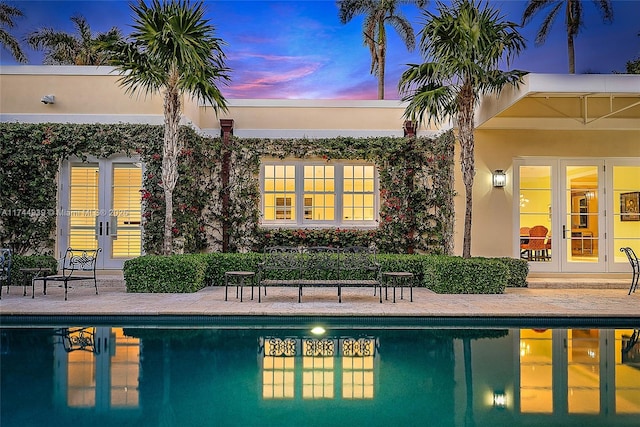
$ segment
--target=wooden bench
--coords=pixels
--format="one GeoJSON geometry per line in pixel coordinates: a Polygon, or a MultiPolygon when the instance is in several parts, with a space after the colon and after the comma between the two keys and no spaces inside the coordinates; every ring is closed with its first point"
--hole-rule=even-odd
{"type": "MultiPolygon", "coordinates": [[[[357,246],[341,248],[329,247],[289,247],[280,246],[266,248],[264,252],[263,261],[258,264],[258,288],[259,302],[261,302],[260,286],[264,288],[265,296],[267,286],[298,286],[298,302],[301,302],[303,286],[337,286],[338,301],[342,303],[342,287],[349,286],[372,286],[376,296],[376,288],[381,286],[381,268],[376,259],[376,248],[362,247],[357,246]],[[273,278],[274,272],[278,272],[277,277],[273,278]]],[[[380,301],[382,304],[382,296],[380,291],[380,301]]]]}
{"type": "Polygon", "coordinates": [[[82,249],[68,248],[62,261],[62,275],[51,275],[38,277],[34,277],[33,282],[41,280],[44,282],[43,294],[46,294],[46,290],[47,282],[51,281],[64,282],[64,299],[67,300],[67,290],[69,281],[93,280],[96,294],[98,294],[96,271],[96,266],[98,255],[102,250],[101,248],[93,249],[82,249]]]}

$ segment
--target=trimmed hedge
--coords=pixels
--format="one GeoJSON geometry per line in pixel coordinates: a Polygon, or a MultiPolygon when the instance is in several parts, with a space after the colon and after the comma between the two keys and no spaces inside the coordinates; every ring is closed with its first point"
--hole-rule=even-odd
{"type": "Polygon", "coordinates": [[[158,256],[154,255],[147,255],[125,261],[123,271],[127,292],[180,293],[196,292],[204,287],[207,268],[206,259],[201,255],[189,255],[158,256]]]}
{"type": "Polygon", "coordinates": [[[508,265],[499,259],[479,258],[465,258],[449,256],[432,256],[425,267],[424,279],[428,288],[437,293],[470,294],[503,294],[510,276],[508,265]]]}
{"type": "Polygon", "coordinates": [[[512,258],[506,257],[501,258],[497,258],[507,265],[509,272],[509,279],[507,283],[507,287],[527,287],[527,281],[526,281],[529,271],[529,263],[524,259],[512,258]]]}
{"type": "Polygon", "coordinates": [[[224,285],[224,273],[228,271],[256,271],[257,265],[261,260],[261,254],[252,252],[247,253],[211,253],[199,255],[207,265],[206,271],[205,282],[208,286],[220,286],[224,285]]]}
{"type": "MultiPolygon", "coordinates": [[[[529,264],[524,260],[509,258],[475,258],[465,259],[453,256],[437,255],[421,255],[379,254],[377,258],[383,271],[406,271],[414,274],[416,286],[428,288],[437,293],[480,293],[493,294],[504,293],[505,287],[525,287],[529,264]]],[[[206,286],[224,286],[224,273],[228,271],[257,271],[257,265],[262,259],[263,254],[251,252],[249,253],[216,253],[164,256],[144,256],[126,261],[124,267],[124,275],[128,292],[195,292],[206,286]]],[[[269,278],[290,278],[292,273],[288,271],[271,271],[269,278]]]]}
{"type": "Polygon", "coordinates": [[[46,255],[12,255],[11,272],[11,285],[22,286],[26,284],[30,285],[32,277],[31,273],[21,273],[19,269],[28,268],[46,267],[45,275],[56,274],[58,269],[58,262],[55,257],[46,255]]]}

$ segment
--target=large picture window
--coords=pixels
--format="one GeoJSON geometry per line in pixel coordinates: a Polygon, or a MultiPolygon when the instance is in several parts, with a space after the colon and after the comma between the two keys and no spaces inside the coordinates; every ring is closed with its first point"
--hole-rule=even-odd
{"type": "Polygon", "coordinates": [[[262,225],[287,226],[295,227],[302,226],[369,227],[376,226],[378,200],[376,191],[378,186],[376,170],[374,164],[318,161],[293,161],[289,162],[264,162],[261,171],[262,209],[262,225]]]}

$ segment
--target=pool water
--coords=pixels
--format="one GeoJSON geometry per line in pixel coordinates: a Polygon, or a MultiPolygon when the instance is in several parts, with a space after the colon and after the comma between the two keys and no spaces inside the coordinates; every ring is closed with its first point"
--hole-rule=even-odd
{"type": "Polygon", "coordinates": [[[5,327],[0,330],[1,369],[0,426],[21,426],[371,426],[506,426],[529,425],[596,426],[637,425],[640,414],[640,346],[637,329],[498,328],[364,327],[348,328],[325,326],[319,330],[280,326],[226,327],[70,326],[58,327],[5,327]]]}

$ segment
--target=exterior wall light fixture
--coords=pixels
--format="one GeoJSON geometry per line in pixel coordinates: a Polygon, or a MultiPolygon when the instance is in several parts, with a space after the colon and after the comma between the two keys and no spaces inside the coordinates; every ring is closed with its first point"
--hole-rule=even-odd
{"type": "Polygon", "coordinates": [[[53,95],[46,95],[41,98],[41,102],[46,105],[55,104],[55,96],[53,95]]]}
{"type": "Polygon", "coordinates": [[[492,175],[492,179],[493,187],[504,187],[506,184],[506,173],[502,170],[495,170],[492,175]]]}

